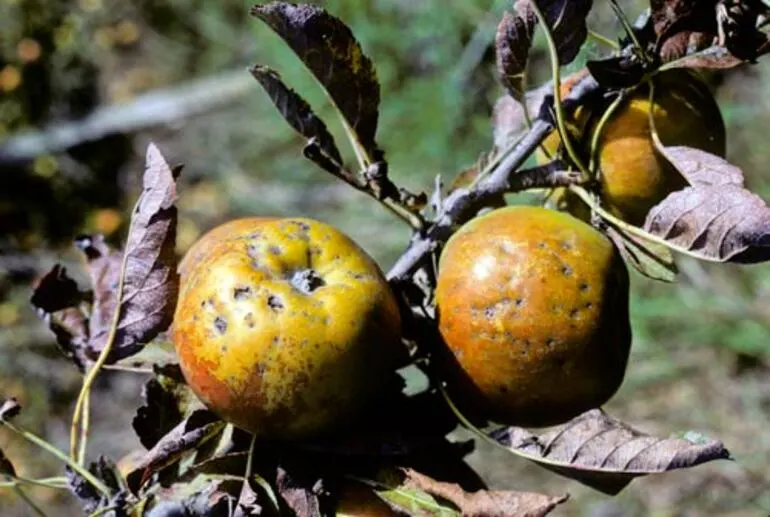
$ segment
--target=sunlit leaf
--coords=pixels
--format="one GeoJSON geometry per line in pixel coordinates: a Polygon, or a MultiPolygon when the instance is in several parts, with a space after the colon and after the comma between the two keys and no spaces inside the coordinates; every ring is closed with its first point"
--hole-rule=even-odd
{"type": "Polygon", "coordinates": [[[251,14],[264,22],[283,39],[308,68],[324,88],[342,115],[359,145],[374,162],[381,159],[375,140],[380,99],[380,88],[372,62],[364,53],[347,25],[317,5],[305,4],[294,4],[278,1],[252,7],[251,14]]]}
{"type": "Polygon", "coordinates": [[[548,469],[609,494],[616,494],[637,477],[695,466],[710,461],[730,458],[729,453],[723,444],[716,440],[691,440],[684,438],[658,438],[639,431],[624,423],[610,417],[597,408],[587,412],[559,428],[538,436],[523,428],[511,427],[493,432],[491,436],[514,453],[535,462],[548,469]]]}
{"type": "Polygon", "coordinates": [[[710,260],[752,263],[770,260],[770,208],[764,200],[743,187],[743,175],[740,169],[719,157],[694,148],[658,146],[659,150],[682,174],[690,182],[690,186],[669,195],[647,214],[644,229],[699,257],[710,260]]]}

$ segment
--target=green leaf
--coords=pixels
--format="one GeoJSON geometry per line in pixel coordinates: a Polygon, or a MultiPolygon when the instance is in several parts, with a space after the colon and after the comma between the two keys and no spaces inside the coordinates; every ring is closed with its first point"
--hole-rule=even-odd
{"type": "Polygon", "coordinates": [[[651,279],[669,283],[675,281],[678,271],[673,255],[668,247],[642,239],[615,227],[609,226],[607,230],[607,234],[617,247],[626,263],[631,265],[641,274],[651,279]]]}

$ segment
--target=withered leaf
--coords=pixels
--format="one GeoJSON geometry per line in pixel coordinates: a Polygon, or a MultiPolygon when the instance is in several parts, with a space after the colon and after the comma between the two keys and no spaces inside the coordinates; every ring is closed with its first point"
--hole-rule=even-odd
{"type": "MultiPolygon", "coordinates": [[[[665,40],[662,44],[659,51],[659,55],[661,62],[666,63],[675,62],[681,59],[688,61],[687,57],[704,51],[713,45],[716,39],[714,35],[708,33],[695,31],[682,31],[665,40]]],[[[723,47],[713,47],[725,50],[723,47]]],[[[739,63],[743,61],[738,60],[739,63]]]]}
{"type": "Polygon", "coordinates": [[[648,213],[644,226],[645,230],[704,259],[723,262],[754,263],[770,260],[770,208],[764,200],[744,188],[742,171],[722,158],[694,148],[658,146],[659,150],[681,173],[691,185],[668,196],[648,213]]]}
{"type": "Polygon", "coordinates": [[[242,489],[238,498],[236,509],[234,513],[234,517],[241,517],[262,515],[262,507],[258,504],[259,497],[257,492],[252,485],[251,480],[245,480],[242,485],[242,489]]]}
{"type": "Polygon", "coordinates": [[[124,255],[109,250],[100,238],[80,245],[89,259],[88,264],[94,286],[94,306],[90,326],[90,348],[96,356],[105,346],[115,312],[120,310],[110,362],[114,362],[135,353],[171,324],[179,287],[179,278],[176,268],[175,248],[177,211],[176,206],[176,180],[181,168],[170,168],[155,144],[149,144],[146,155],[146,166],[143,179],[143,191],[132,214],[124,255]],[[117,300],[119,290],[122,298],[117,300]]]}
{"type": "Polygon", "coordinates": [[[88,319],[79,306],[81,302],[85,301],[86,293],[81,292],[76,283],[67,273],[65,268],[57,264],[42,278],[36,287],[30,300],[36,311],[48,325],[54,334],[58,345],[64,354],[74,362],[82,370],[88,360],[86,353],[88,342],[88,319]]]}
{"type": "Polygon", "coordinates": [[[538,436],[522,428],[512,427],[501,429],[490,434],[493,438],[513,452],[559,474],[576,480],[602,492],[613,495],[619,492],[637,477],[695,466],[710,461],[730,458],[729,453],[722,443],[716,440],[679,438],[657,438],[641,432],[607,415],[599,408],[582,414],[560,428],[538,436]]]}
{"type": "Polygon", "coordinates": [[[201,474],[231,474],[237,472],[245,472],[248,456],[248,452],[239,451],[211,457],[196,463],[189,468],[179,480],[190,480],[201,474]]]}
{"type": "Polygon", "coordinates": [[[117,305],[117,296],[122,264],[122,253],[111,248],[105,241],[103,235],[97,234],[93,235],[82,235],[75,239],[74,244],[84,255],[93,293],[93,301],[88,323],[88,331],[89,341],[87,355],[91,360],[95,360],[101,348],[95,348],[93,343],[106,341],[117,305]]]}
{"type": "Polygon", "coordinates": [[[8,458],[2,449],[0,447],[0,476],[4,475],[14,477],[16,476],[16,472],[12,462],[8,458]]]}
{"type": "Polygon", "coordinates": [[[76,496],[87,515],[101,508],[114,505],[116,497],[123,499],[120,495],[122,490],[120,474],[114,462],[101,455],[98,460],[90,465],[88,469],[91,474],[102,482],[111,492],[111,499],[100,492],[85,479],[67,465],[65,469],[65,475],[71,491],[76,496]]]}
{"type": "Polygon", "coordinates": [[[521,101],[524,95],[523,85],[529,53],[537,21],[534,11],[528,2],[519,0],[514,7],[516,14],[505,11],[497,28],[495,43],[497,68],[501,83],[512,97],[521,101]]]}
{"type": "Polygon", "coordinates": [[[185,455],[215,436],[223,430],[225,424],[208,410],[196,410],[188,418],[181,422],[156,443],[147,453],[144,458],[135,469],[126,476],[126,480],[131,491],[136,493],[147,480],[156,472],[177,462],[185,455]]]}
{"type": "Polygon", "coordinates": [[[188,516],[203,517],[216,517],[224,515],[232,515],[231,511],[235,506],[237,496],[240,485],[239,481],[226,476],[207,476],[201,475],[190,482],[174,483],[169,487],[158,490],[155,503],[146,515],[152,517],[188,516]]]}
{"type": "Polygon", "coordinates": [[[55,336],[58,347],[66,357],[73,361],[78,368],[83,371],[86,365],[90,360],[88,354],[89,331],[88,318],[79,308],[72,307],[47,315],[44,317],[55,336]]]}
{"type": "Polygon", "coordinates": [[[661,58],[665,61],[683,57],[706,47],[718,36],[718,44],[739,60],[752,62],[760,55],[767,52],[770,46],[767,35],[758,28],[758,22],[762,16],[768,16],[768,8],[763,2],[755,0],[730,1],[720,0],[651,0],[651,6],[654,28],[658,39],[657,44],[661,58]]]}
{"type": "Polygon", "coordinates": [[[412,469],[404,469],[405,479],[404,484],[408,487],[416,488],[454,504],[464,516],[489,517],[540,517],[548,514],[558,505],[568,500],[568,495],[556,496],[548,496],[540,493],[491,490],[481,490],[474,492],[466,492],[457,484],[437,481],[412,469]]]}
{"type": "Polygon", "coordinates": [[[298,5],[277,1],[252,7],[251,14],[264,22],[284,40],[303,62],[325,89],[344,118],[360,145],[374,163],[382,158],[375,141],[380,99],[380,88],[372,62],[363,52],[351,31],[343,22],[316,5],[304,4],[298,5]]]}
{"type": "Polygon", "coordinates": [[[319,498],[323,492],[323,483],[321,479],[313,481],[303,478],[297,478],[282,468],[278,467],[276,478],[276,487],[278,495],[289,508],[299,517],[319,517],[322,515],[321,510],[321,503],[319,498]]]}
{"type": "MultiPolygon", "coordinates": [[[[503,150],[523,132],[527,127],[526,119],[522,103],[507,94],[500,97],[493,107],[492,120],[494,143],[497,149],[503,150]]],[[[549,83],[526,92],[524,96],[529,116],[537,116],[544,101],[553,88],[549,83]]]]}
{"type": "Polygon", "coordinates": [[[14,419],[21,411],[22,407],[15,398],[8,398],[3,401],[2,405],[0,405],[0,420],[6,421],[10,421],[14,419]]]}
{"type": "Polygon", "coordinates": [[[716,14],[716,8],[717,0],[650,0],[651,14],[654,30],[658,40],[658,46],[662,45],[666,40],[681,32],[701,32],[715,35],[717,31],[716,14]]]}
{"type": "Polygon", "coordinates": [[[510,491],[488,490],[466,491],[456,483],[441,482],[410,468],[381,470],[374,485],[380,487],[376,489],[377,495],[397,510],[411,515],[501,517],[537,517],[547,515],[558,505],[567,500],[567,495],[554,497],[536,493],[510,491]]]}
{"type": "Polygon", "coordinates": [[[668,247],[638,237],[619,228],[609,225],[607,229],[607,234],[617,247],[626,263],[630,263],[639,273],[651,279],[666,282],[674,282],[678,271],[672,253],[668,247]]]}
{"type": "Polygon", "coordinates": [[[714,186],[733,185],[742,187],[744,183],[744,175],[740,168],[731,164],[725,159],[696,148],[681,146],[664,146],[656,144],[657,150],[662,153],[665,157],[682,175],[691,185],[714,186]]]}
{"type": "Polygon", "coordinates": [[[728,69],[733,68],[743,63],[744,61],[731,54],[729,50],[720,46],[713,45],[705,49],[691,53],[681,53],[661,67],[661,70],[677,68],[716,69],[728,69]]]}
{"type": "Polygon", "coordinates": [[[616,57],[611,57],[600,60],[589,60],[586,65],[591,74],[599,84],[607,88],[626,88],[638,85],[645,73],[644,67],[641,61],[629,59],[629,56],[618,56],[616,57]]]}
{"type": "Polygon", "coordinates": [[[30,301],[37,310],[46,313],[53,313],[68,308],[77,306],[83,299],[83,293],[81,293],[76,282],[67,273],[66,268],[57,263],[40,281],[34,290],[30,301]]]}
{"type": "MultiPolygon", "coordinates": [[[[572,62],[578,54],[588,34],[586,22],[586,18],[592,6],[592,0],[537,0],[536,4],[540,9],[552,34],[556,46],[559,64],[563,66],[572,62]]],[[[517,11],[521,12],[524,4],[529,3],[536,0],[517,0],[516,5],[517,11]]]]}
{"type": "Polygon", "coordinates": [[[298,94],[284,83],[277,72],[265,66],[255,66],[249,69],[251,73],[263,87],[283,117],[297,132],[308,140],[315,139],[320,150],[339,165],[343,165],[343,160],[331,134],[323,121],[317,117],[308,103],[298,94]]]}
{"type": "Polygon", "coordinates": [[[202,405],[195,396],[185,382],[179,365],[154,366],[154,376],[145,383],[143,391],[144,404],[138,408],[132,421],[132,425],[142,444],[145,448],[150,449],[156,445],[158,441],[180,423],[184,417],[188,416],[196,409],[202,409],[202,405]]]}

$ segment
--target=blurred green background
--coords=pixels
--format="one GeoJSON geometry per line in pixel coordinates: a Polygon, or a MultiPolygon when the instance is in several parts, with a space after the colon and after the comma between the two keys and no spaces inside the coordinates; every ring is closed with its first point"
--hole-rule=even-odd
{"type": "MultiPolygon", "coordinates": [[[[403,249],[410,234],[401,222],[361,194],[325,174],[301,157],[302,142],[285,124],[245,67],[255,63],[272,65],[314,105],[345,145],[338,121],[311,77],[275,35],[247,14],[251,2],[74,0],[0,0],[0,397],[16,396],[26,408],[19,422],[65,449],[73,400],[81,379],[75,368],[61,357],[51,336],[29,307],[30,285],[56,261],[62,261],[74,275],[83,278],[70,240],[79,233],[101,231],[118,244],[125,232],[128,211],[138,193],[146,144],[155,140],[172,163],[183,162],[178,249],[183,252],[204,230],[235,216],[249,214],[300,214],[331,222],[355,238],[387,268],[403,249]]],[[[736,459],[637,481],[613,499],[482,445],[471,460],[493,486],[571,494],[571,500],[553,515],[644,516],[768,516],[770,506],[770,266],[717,266],[681,259],[678,285],[656,284],[633,274],[632,313],[635,342],[627,379],[606,410],[642,430],[662,436],[688,428],[723,440],[736,459]]],[[[337,0],[321,3],[349,24],[374,62],[383,88],[378,142],[386,151],[394,181],[415,190],[430,189],[437,174],[449,179],[491,147],[490,109],[502,91],[496,81],[492,44],[496,24],[507,3],[496,0],[337,0]]],[[[750,188],[770,200],[767,135],[770,118],[770,60],[714,76],[714,87],[728,127],[728,158],[745,170],[750,188]]],[[[111,373],[102,377],[93,407],[95,426],[90,455],[105,453],[117,458],[139,445],[129,429],[143,379],[133,374],[111,373]]],[[[60,466],[0,428],[0,444],[22,475],[33,476],[59,475],[60,466]]],[[[69,494],[43,489],[28,491],[53,516],[79,513],[69,494]]],[[[590,19],[591,28],[613,39],[623,33],[607,2],[596,1],[590,19]]],[[[548,62],[540,36],[532,55],[531,85],[548,80],[548,62]]],[[[27,510],[9,490],[0,489],[0,514],[26,515],[27,510]]],[[[590,42],[569,71],[608,50],[590,42]]],[[[632,20],[646,6],[641,2],[620,2],[632,20]]]]}

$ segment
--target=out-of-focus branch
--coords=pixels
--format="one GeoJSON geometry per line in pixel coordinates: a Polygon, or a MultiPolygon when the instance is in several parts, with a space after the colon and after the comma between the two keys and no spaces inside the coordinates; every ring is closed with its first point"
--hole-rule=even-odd
{"type": "Polygon", "coordinates": [[[62,152],[72,147],[114,134],[135,132],[140,130],[172,123],[222,107],[244,97],[255,89],[255,84],[246,70],[236,70],[226,73],[193,81],[180,85],[148,92],[124,103],[100,107],[84,118],[73,121],[54,123],[44,129],[20,133],[0,142],[0,166],[30,160],[41,155],[62,152]]]}
{"type": "MultiPolygon", "coordinates": [[[[549,109],[553,99],[549,96],[541,107],[539,115],[525,136],[488,176],[481,180],[471,189],[457,189],[442,202],[438,215],[430,226],[422,234],[415,234],[406,250],[388,273],[388,279],[396,282],[405,281],[426,262],[431,252],[448,239],[454,227],[467,221],[474,215],[472,208],[482,201],[510,190],[513,185],[519,185],[514,176],[520,172],[519,168],[536,149],[553,129],[554,125],[549,109]]],[[[564,110],[570,113],[588,97],[596,94],[599,90],[599,84],[588,74],[577,83],[562,103],[564,110]]]]}

